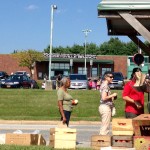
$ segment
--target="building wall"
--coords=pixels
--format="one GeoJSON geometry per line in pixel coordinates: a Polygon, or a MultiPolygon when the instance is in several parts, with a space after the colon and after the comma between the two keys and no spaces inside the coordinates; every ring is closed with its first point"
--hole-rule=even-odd
{"type": "Polygon", "coordinates": [[[27,71],[30,75],[30,72],[28,68],[26,67],[20,67],[18,61],[11,55],[13,54],[0,54],[0,71],[6,71],[8,74],[9,76],[13,71],[13,73],[17,71],[27,71]]]}
{"type": "Polygon", "coordinates": [[[128,56],[124,56],[110,55],[100,55],[96,57],[98,58],[96,59],[103,60],[113,60],[114,62],[114,72],[122,72],[123,76],[126,77],[127,75],[127,60],[128,56]]]}
{"type": "MultiPolygon", "coordinates": [[[[26,72],[30,73],[29,69],[26,67],[20,67],[19,64],[15,58],[10,54],[0,54],[0,71],[6,71],[9,75],[13,72],[20,71],[28,71],[26,72]]],[[[122,72],[124,76],[127,76],[127,56],[119,56],[111,55],[113,56],[105,55],[101,55],[96,57],[98,58],[96,59],[103,60],[113,60],[114,62],[114,64],[112,65],[110,65],[112,67],[113,71],[118,72],[116,71],[122,72]]],[[[47,75],[48,71],[48,62],[37,62],[37,63],[34,70],[34,77],[32,78],[37,79],[38,79],[38,72],[45,72],[47,75]]],[[[76,64],[76,68],[78,66],[83,66],[84,68],[84,64],[78,64],[77,66],[76,64]]],[[[77,69],[74,68],[74,72],[77,72],[77,69]]],[[[87,67],[90,67],[88,64],[87,67]]],[[[95,66],[93,63],[93,67],[95,66]]],[[[88,74],[89,75],[90,75],[89,71],[88,74]]],[[[110,66],[108,65],[106,65],[108,66],[110,66]]],[[[101,65],[100,66],[101,68],[101,65]]]]}

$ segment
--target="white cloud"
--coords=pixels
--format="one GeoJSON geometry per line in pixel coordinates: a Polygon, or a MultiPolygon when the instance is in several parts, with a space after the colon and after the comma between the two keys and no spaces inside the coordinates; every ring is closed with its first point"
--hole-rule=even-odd
{"type": "Polygon", "coordinates": [[[25,8],[28,10],[34,10],[39,8],[39,7],[33,4],[29,5],[25,8]]]}

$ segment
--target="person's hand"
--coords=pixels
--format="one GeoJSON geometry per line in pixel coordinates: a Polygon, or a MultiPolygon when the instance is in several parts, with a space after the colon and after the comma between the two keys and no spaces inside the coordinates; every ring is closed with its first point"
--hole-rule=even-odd
{"type": "Polygon", "coordinates": [[[113,98],[117,97],[117,93],[113,93],[112,96],[113,98]]]}
{"type": "Polygon", "coordinates": [[[115,96],[114,99],[115,101],[117,98],[117,96],[115,96]]]}
{"type": "Polygon", "coordinates": [[[72,100],[72,105],[77,105],[78,104],[78,100],[76,99],[74,100],[72,100]]]}
{"type": "Polygon", "coordinates": [[[62,121],[64,125],[65,123],[66,125],[66,118],[64,116],[62,121]]]}
{"type": "Polygon", "coordinates": [[[143,74],[139,71],[140,72],[135,72],[136,78],[136,80],[139,80],[140,82],[142,75],[143,74]]]}
{"type": "Polygon", "coordinates": [[[142,107],[141,103],[137,101],[134,101],[135,105],[136,105],[137,109],[141,109],[142,107]]]}

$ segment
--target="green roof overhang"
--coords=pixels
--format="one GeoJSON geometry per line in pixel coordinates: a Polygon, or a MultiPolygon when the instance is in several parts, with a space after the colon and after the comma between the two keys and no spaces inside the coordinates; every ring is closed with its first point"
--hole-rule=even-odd
{"type": "MultiPolygon", "coordinates": [[[[111,60],[102,60],[92,59],[93,61],[93,63],[102,64],[113,64],[115,63],[111,60]]],[[[62,62],[70,63],[70,59],[68,58],[52,58],[52,62],[61,62],[64,63],[62,62]]],[[[76,63],[77,62],[82,63],[83,62],[84,64],[85,60],[85,59],[81,59],[73,58],[73,62],[76,63]]],[[[86,59],[86,60],[87,64],[89,61],[89,64],[91,59],[86,59]]],[[[47,59],[45,59],[45,61],[50,61],[47,59]]]]}
{"type": "Polygon", "coordinates": [[[102,11],[105,10],[109,10],[107,11],[114,10],[149,10],[150,8],[150,1],[148,0],[102,0],[98,5],[98,10],[102,11]]]}

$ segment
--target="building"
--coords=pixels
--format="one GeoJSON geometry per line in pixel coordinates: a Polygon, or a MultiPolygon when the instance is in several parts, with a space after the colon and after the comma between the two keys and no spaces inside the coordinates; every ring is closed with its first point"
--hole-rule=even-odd
{"type": "MultiPolygon", "coordinates": [[[[131,61],[129,65],[129,60],[133,56],[126,56],[106,55],[97,55],[99,56],[93,55],[87,55],[86,58],[87,76],[89,77],[96,78],[102,76],[105,71],[109,71],[122,72],[123,76],[129,78],[131,71],[132,68],[137,66],[132,62],[131,61]]],[[[85,72],[85,59],[84,55],[76,54],[53,54],[52,57],[52,62],[51,71],[52,77],[56,76],[59,74],[68,75],[71,73],[77,73],[84,74],[85,72]]],[[[13,72],[20,71],[26,71],[31,74],[28,68],[26,67],[20,67],[18,62],[17,61],[11,54],[1,54],[0,57],[0,71],[6,71],[9,75],[13,72]]],[[[36,62],[34,67],[33,74],[33,78],[36,80],[41,80],[45,78],[43,77],[48,77],[49,67],[49,56],[48,54],[44,54],[45,58],[45,60],[40,62],[36,62]]],[[[148,56],[144,56],[146,57],[146,63],[144,66],[144,72],[147,73],[149,68],[148,69],[149,61],[148,56]]]]}

